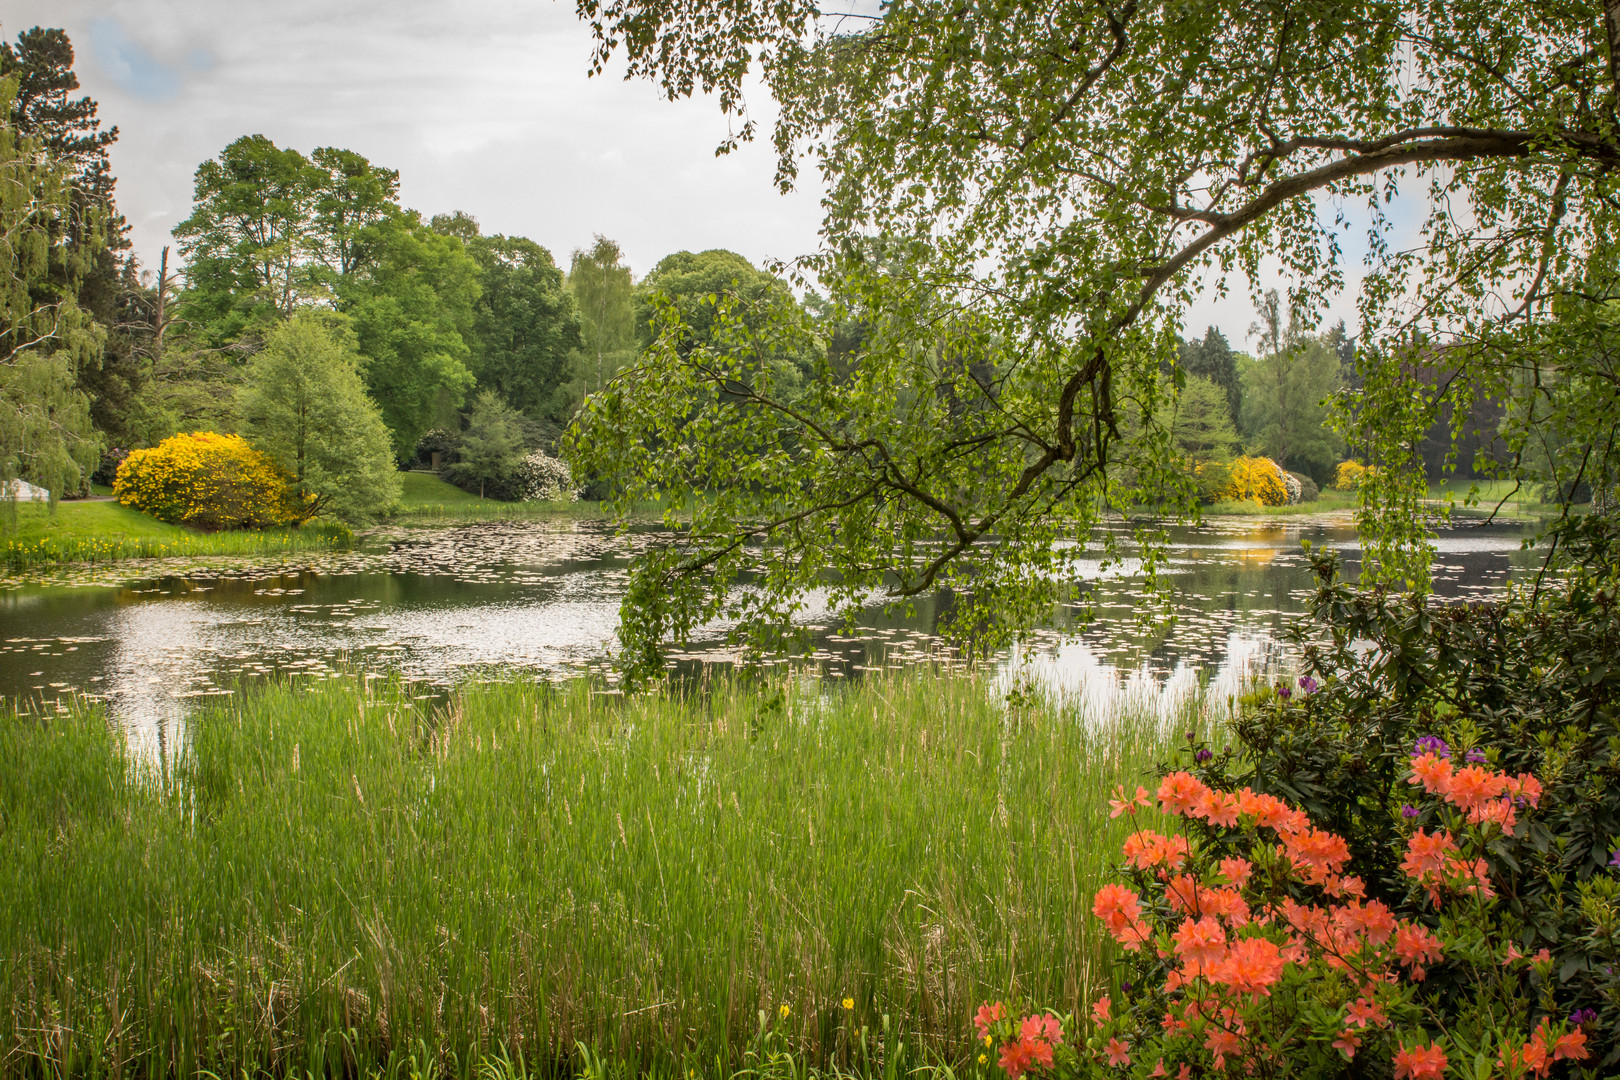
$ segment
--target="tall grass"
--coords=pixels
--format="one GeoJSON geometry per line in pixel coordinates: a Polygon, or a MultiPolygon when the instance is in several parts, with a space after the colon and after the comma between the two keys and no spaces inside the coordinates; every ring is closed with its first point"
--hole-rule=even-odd
{"type": "Polygon", "coordinates": [[[256,556],[305,551],[343,550],[353,545],[354,533],[344,525],[311,524],[299,529],[248,530],[158,537],[142,536],[73,536],[7,539],[0,535],[0,567],[13,572],[61,563],[98,563],[134,559],[211,556],[256,556]]]}
{"type": "Polygon", "coordinates": [[[406,1055],[462,1071],[515,1056],[528,1070],[601,1072],[601,1054],[627,1072],[717,1076],[760,1065],[762,1037],[800,1067],[893,1072],[897,1041],[935,1062],[971,1063],[970,1013],[983,999],[1014,996],[1076,1012],[1110,981],[1110,954],[1088,902],[1124,836],[1105,804],[1114,783],[1133,783],[1169,748],[1156,720],[1005,707],[974,677],[912,674],[824,693],[813,682],[754,687],[722,681],[698,694],[618,697],[527,682],[468,685],[428,712],[400,685],[356,682],[264,689],[197,714],[176,762],[135,761],[100,713],[0,720],[0,897],[0,1071],[8,1075],[213,1075],[396,1072],[406,1055]],[[887,1069],[870,1056],[886,1027],[887,1069]]]}

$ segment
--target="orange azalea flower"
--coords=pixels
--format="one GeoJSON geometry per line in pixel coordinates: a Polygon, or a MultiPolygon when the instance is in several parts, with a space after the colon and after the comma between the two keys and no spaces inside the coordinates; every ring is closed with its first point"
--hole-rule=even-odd
{"type": "Polygon", "coordinates": [[[1413,775],[1408,782],[1413,783],[1421,783],[1428,794],[1445,794],[1452,776],[1452,766],[1449,759],[1437,757],[1431,750],[1412,760],[1411,765],[1413,775]]]}
{"type": "Polygon", "coordinates": [[[1443,790],[1447,799],[1464,811],[1474,811],[1502,794],[1507,782],[1507,777],[1479,765],[1470,765],[1454,772],[1443,790]]]}
{"type": "Polygon", "coordinates": [[[1192,816],[1206,819],[1212,825],[1230,827],[1237,824],[1240,811],[1240,801],[1238,796],[1215,790],[1206,790],[1202,798],[1197,801],[1190,811],[1192,816]]]}
{"type": "Polygon", "coordinates": [[[1020,1024],[1020,1038],[1031,1041],[1040,1041],[1054,1046],[1061,1045],[1063,1041],[1061,1023],[1054,1014],[1047,1013],[1028,1017],[1020,1024]]]}
{"type": "Polygon", "coordinates": [[[1164,1066],[1164,1061],[1161,1056],[1158,1060],[1154,1070],[1148,1074],[1150,1080],[1154,1080],[1168,1076],[1164,1066]]]}
{"type": "Polygon", "coordinates": [[[1175,950],[1176,954],[1198,962],[1213,962],[1221,958],[1226,953],[1226,934],[1215,917],[1207,916],[1196,921],[1186,920],[1174,934],[1175,950]]]}
{"type": "Polygon", "coordinates": [[[1395,936],[1395,951],[1398,959],[1412,969],[1414,978],[1422,980],[1423,964],[1435,962],[1442,957],[1442,944],[1426,927],[1403,923],[1397,930],[1395,936]]]}
{"type": "Polygon", "coordinates": [[[1346,1026],[1353,1024],[1359,1027],[1364,1028],[1370,1024],[1382,1027],[1389,1024],[1388,1018],[1377,1004],[1364,998],[1358,998],[1356,1002],[1349,1006],[1346,1026]]]}
{"type": "Polygon", "coordinates": [[[1207,795],[1209,788],[1186,771],[1177,771],[1165,776],[1157,792],[1157,797],[1161,808],[1169,813],[1184,815],[1207,795]]]}
{"type": "Polygon", "coordinates": [[[1005,1004],[999,1001],[992,1005],[987,1003],[981,1004],[975,1016],[974,1020],[980,1039],[986,1037],[991,1026],[1007,1016],[1005,1004]]]}
{"type": "Polygon", "coordinates": [[[1151,796],[1145,787],[1138,786],[1136,794],[1133,798],[1126,798],[1123,786],[1116,786],[1114,794],[1115,798],[1108,800],[1111,808],[1110,818],[1116,818],[1126,813],[1134,814],[1138,808],[1151,806],[1151,796]]]}
{"type": "Polygon", "coordinates": [[[1586,1048],[1587,1036],[1583,1031],[1577,1030],[1558,1037],[1553,1048],[1554,1060],[1572,1059],[1577,1060],[1585,1060],[1591,1055],[1586,1048]]]}
{"type": "Polygon", "coordinates": [[[1034,1063],[1032,1049],[1020,1040],[1007,1043],[1000,1052],[998,1063],[1011,1080],[1018,1080],[1034,1063]]]}
{"type": "Polygon", "coordinates": [[[1221,874],[1232,887],[1240,888],[1246,884],[1252,872],[1252,863],[1242,857],[1230,857],[1221,859],[1219,865],[1221,874]]]}
{"type": "Polygon", "coordinates": [[[1109,996],[1102,996],[1093,1006],[1093,1017],[1098,1024],[1107,1023],[1111,1018],[1111,1000],[1109,996]]]}
{"type": "Polygon", "coordinates": [[[1128,1067],[1131,1063],[1128,1043],[1118,1038],[1113,1038],[1106,1044],[1105,1051],[1108,1058],[1108,1062],[1111,1067],[1128,1067]]]}
{"type": "Polygon", "coordinates": [[[1409,840],[1407,854],[1402,864],[1403,869],[1410,878],[1422,882],[1427,875],[1443,873],[1449,857],[1457,852],[1457,846],[1450,833],[1442,830],[1430,834],[1419,828],[1409,840]]]}
{"type": "Polygon", "coordinates": [[[1332,1044],[1333,1048],[1338,1049],[1348,1059],[1353,1059],[1356,1051],[1361,1042],[1361,1036],[1347,1027],[1332,1044]]]}
{"type": "Polygon", "coordinates": [[[1421,1045],[1403,1049],[1394,1056],[1395,1080],[1442,1080],[1447,1064],[1447,1058],[1440,1045],[1436,1043],[1426,1047],[1421,1045]]]}
{"type": "Polygon", "coordinates": [[[1538,806],[1543,789],[1536,777],[1528,773],[1521,773],[1517,778],[1506,778],[1505,789],[1507,793],[1516,797],[1522,798],[1533,807],[1538,806]]]}
{"type": "Polygon", "coordinates": [[[1225,1054],[1236,1052],[1240,1046],[1240,1040],[1235,1033],[1216,1027],[1212,1026],[1206,1030],[1205,1048],[1213,1052],[1216,1068],[1225,1069],[1225,1054]]]}
{"type": "Polygon", "coordinates": [[[1210,974],[1212,980],[1228,986],[1240,993],[1269,995],[1269,988],[1281,976],[1285,963],[1281,949],[1276,943],[1264,938],[1247,938],[1232,944],[1226,955],[1210,974]]]}
{"type": "Polygon", "coordinates": [[[1140,899],[1134,891],[1120,883],[1108,883],[1099,888],[1094,898],[1093,913],[1112,930],[1117,930],[1140,917],[1140,899]]]}
{"type": "Polygon", "coordinates": [[[1381,945],[1392,936],[1396,928],[1396,920],[1386,905],[1374,899],[1364,905],[1354,901],[1336,910],[1335,915],[1340,924],[1352,932],[1364,936],[1371,945],[1381,945]]]}

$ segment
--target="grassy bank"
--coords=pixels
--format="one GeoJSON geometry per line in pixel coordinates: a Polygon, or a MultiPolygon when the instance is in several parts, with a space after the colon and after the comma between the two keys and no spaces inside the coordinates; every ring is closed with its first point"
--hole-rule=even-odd
{"type": "Polygon", "coordinates": [[[1207,516],[1232,516],[1281,517],[1319,514],[1342,510],[1354,509],[1357,504],[1357,496],[1352,492],[1342,492],[1331,489],[1324,489],[1317,500],[1297,504],[1280,506],[1267,506],[1252,500],[1242,500],[1218,502],[1205,507],[1203,512],[1207,516]]]}
{"type": "Polygon", "coordinates": [[[42,503],[16,506],[15,528],[11,519],[11,506],[0,508],[0,567],[13,572],[56,563],[113,561],[123,559],[202,556],[254,556],[303,551],[328,550],[352,543],[352,533],[342,526],[314,524],[298,529],[204,533],[166,523],[111,501],[60,502],[54,512],[42,503]]]}
{"type": "Polygon", "coordinates": [[[600,517],[598,504],[589,501],[571,502],[506,502],[478,497],[455,486],[430,473],[406,472],[401,474],[402,496],[395,520],[403,523],[490,520],[524,520],[563,517],[600,517]]]}
{"type": "Polygon", "coordinates": [[[274,1075],[445,1070],[469,1077],[492,1056],[520,1057],[529,1071],[603,1074],[576,1042],[628,1072],[719,1077],[762,1065],[764,1048],[790,1053],[789,1066],[895,1074],[923,1059],[975,1069],[969,1013],[986,997],[1017,996],[1076,1010],[1108,982],[1108,955],[1088,901],[1124,835],[1104,801],[1113,783],[1133,781],[1168,749],[1155,721],[1029,711],[1008,715],[978,679],[917,674],[821,694],[813,685],[766,691],[723,684],[698,697],[592,695],[585,685],[471,684],[431,713],[398,686],[332,683],[248,693],[196,716],[180,760],[166,772],[132,760],[99,714],[0,723],[0,822],[0,889],[8,908],[0,933],[0,1071],[8,1075],[274,1075]]]}

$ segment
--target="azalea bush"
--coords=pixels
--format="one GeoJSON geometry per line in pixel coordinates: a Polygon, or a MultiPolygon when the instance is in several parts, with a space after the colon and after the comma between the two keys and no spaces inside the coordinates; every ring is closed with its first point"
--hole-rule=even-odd
{"type": "MultiPolygon", "coordinates": [[[[1124,880],[1102,886],[1092,909],[1130,958],[1131,982],[1093,1005],[1093,1033],[1082,1045],[1066,1045],[1063,1019],[1048,1013],[1015,1018],[1001,1002],[980,1008],[979,1034],[1012,1080],[1028,1072],[1098,1074],[1127,1070],[1150,1077],[1225,1074],[1280,1077],[1349,1075],[1358,1056],[1383,1061],[1395,1078],[1440,1078],[1455,1061],[1466,1075],[1546,1076],[1554,1062],[1590,1058],[1584,1015],[1528,1022],[1536,1003],[1550,1004],[1551,954],[1524,954],[1496,914],[1491,845],[1536,812],[1544,791],[1536,776],[1504,774],[1482,763],[1454,767],[1436,742],[1415,746],[1402,796],[1434,825],[1409,827],[1401,864],[1414,914],[1406,918],[1366,892],[1365,883],[1349,871],[1348,843],[1281,798],[1251,789],[1225,790],[1182,768],[1166,775],[1153,795],[1143,788],[1113,800],[1115,816],[1155,808],[1180,822],[1180,834],[1139,827],[1123,845],[1124,880]],[[1472,991],[1470,1009],[1441,1023],[1424,984],[1433,967],[1466,968],[1472,991]]],[[[1192,751],[1200,772],[1220,771],[1205,748],[1192,751]]]]}
{"type": "Polygon", "coordinates": [[[1291,497],[1286,473],[1270,458],[1241,456],[1232,462],[1229,468],[1226,485],[1219,491],[1219,499],[1229,501],[1256,501],[1269,506],[1290,504],[1291,497]]]}
{"type": "Polygon", "coordinates": [[[197,432],[172,436],[155,447],[131,451],[118,467],[112,490],[117,501],[166,522],[191,526],[206,531],[290,524],[303,520],[302,509],[290,492],[286,479],[269,457],[252,448],[241,436],[197,432]]]}
{"type": "Polygon", "coordinates": [[[1353,491],[1358,490],[1369,469],[1357,460],[1347,460],[1339,463],[1336,469],[1334,487],[1341,491],[1353,491]]]}
{"type": "Polygon", "coordinates": [[[985,1050],[1010,1075],[1517,1077],[1614,1074],[1620,1058],[1620,954],[1620,618],[1620,531],[1612,520],[1592,517],[1563,523],[1553,534],[1561,562],[1493,604],[1445,605],[1343,585],[1333,555],[1311,555],[1318,582],[1311,623],[1301,629],[1306,674],[1246,698],[1224,749],[1190,742],[1151,793],[1115,798],[1116,814],[1161,813],[1173,828],[1145,821],[1124,847],[1120,879],[1098,890],[1094,911],[1122,946],[1127,974],[1084,1023],[989,1005],[979,1015],[985,1050]]]}

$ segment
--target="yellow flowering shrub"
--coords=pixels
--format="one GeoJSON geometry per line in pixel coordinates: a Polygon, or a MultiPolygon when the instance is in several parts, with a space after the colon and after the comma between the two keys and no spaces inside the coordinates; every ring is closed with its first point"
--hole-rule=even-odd
{"type": "Polygon", "coordinates": [[[172,436],[155,447],[131,452],[119,467],[112,487],[116,501],[164,521],[210,531],[294,523],[300,519],[286,480],[268,456],[252,448],[241,436],[199,432],[172,436]]]}
{"type": "Polygon", "coordinates": [[[1352,491],[1358,489],[1363,479],[1370,470],[1359,462],[1354,460],[1348,460],[1340,463],[1337,467],[1334,486],[1337,490],[1346,491],[1352,491]]]}
{"type": "Polygon", "coordinates": [[[1219,494],[1220,501],[1253,500],[1269,506],[1287,505],[1290,500],[1287,485],[1280,467],[1269,458],[1240,456],[1231,463],[1226,484],[1219,494]]]}

